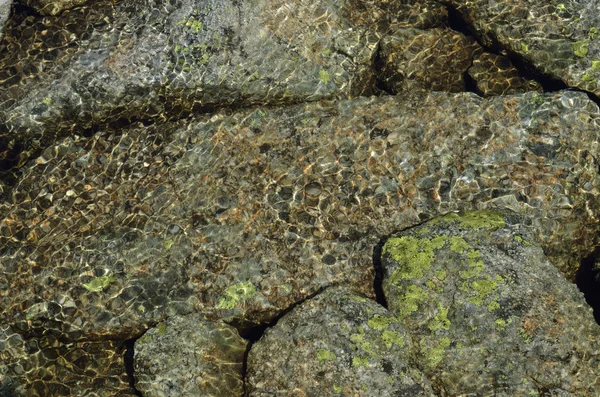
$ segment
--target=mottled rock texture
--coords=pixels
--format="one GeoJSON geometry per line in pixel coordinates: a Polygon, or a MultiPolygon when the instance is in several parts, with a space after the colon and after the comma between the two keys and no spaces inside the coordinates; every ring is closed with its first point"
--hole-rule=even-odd
{"type": "Polygon", "coordinates": [[[1,41],[3,37],[4,25],[6,22],[10,14],[12,0],[0,0],[0,41],[1,41]]]}
{"type": "Polygon", "coordinates": [[[480,53],[473,57],[472,65],[468,68],[468,73],[475,83],[477,87],[477,91],[483,96],[502,95],[507,95],[530,91],[542,91],[541,85],[536,81],[522,77],[519,71],[512,63],[509,58],[503,56],[487,53],[480,53]]]}
{"type": "Polygon", "coordinates": [[[569,283],[546,259],[540,247],[533,243],[529,229],[520,217],[491,212],[475,212],[462,215],[450,214],[389,238],[383,248],[384,292],[391,311],[414,339],[420,366],[435,388],[442,395],[538,396],[543,395],[590,397],[600,394],[600,329],[594,320],[591,310],[574,284],[569,283]]]}
{"type": "Polygon", "coordinates": [[[218,113],[193,120],[124,129],[119,132],[100,131],[91,138],[66,138],[23,169],[23,177],[1,206],[0,239],[2,322],[19,323],[31,332],[52,329],[71,340],[132,337],[167,316],[201,310],[237,324],[268,322],[284,309],[328,284],[344,283],[369,296],[373,294],[372,250],[381,237],[449,211],[489,208],[512,209],[525,215],[532,225],[535,237],[555,264],[570,276],[577,270],[577,261],[592,249],[598,229],[596,197],[600,184],[594,158],[598,143],[598,107],[582,93],[564,92],[483,99],[471,94],[434,93],[400,97],[374,98],[218,113]]]}
{"type": "Polygon", "coordinates": [[[113,341],[66,343],[49,334],[36,339],[30,335],[23,335],[21,330],[15,327],[0,325],[0,397],[14,397],[22,395],[37,397],[60,396],[121,397],[135,395],[130,388],[123,361],[124,346],[122,342],[113,341]]]}
{"type": "Polygon", "coordinates": [[[32,8],[37,12],[44,15],[50,15],[54,16],[59,14],[66,10],[89,3],[93,2],[89,0],[17,0],[22,3],[32,8]]]}
{"type": "Polygon", "coordinates": [[[444,0],[441,2],[452,5],[473,29],[486,47],[498,46],[508,53],[516,54],[541,72],[564,82],[568,85],[599,94],[600,64],[600,5],[595,1],[529,0],[516,1],[460,0],[444,0]]]}
{"type": "Polygon", "coordinates": [[[384,308],[373,301],[342,287],[331,288],[302,304],[280,319],[275,326],[267,330],[261,339],[252,346],[248,358],[248,395],[258,397],[278,395],[319,396],[432,396],[433,392],[428,382],[420,371],[409,362],[412,343],[410,337],[393,316],[384,308]]]}
{"type": "Polygon", "coordinates": [[[244,391],[242,375],[243,363],[247,342],[241,338],[236,329],[223,323],[206,321],[199,315],[170,318],[151,329],[135,342],[135,388],[147,397],[194,396],[242,396],[244,391]]]}

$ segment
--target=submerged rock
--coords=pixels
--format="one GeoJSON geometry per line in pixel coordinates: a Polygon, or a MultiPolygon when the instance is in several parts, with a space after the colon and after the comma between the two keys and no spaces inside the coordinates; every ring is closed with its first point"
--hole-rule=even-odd
{"type": "Polygon", "coordinates": [[[436,390],[443,390],[443,395],[490,395],[509,396],[526,395],[597,396],[600,392],[600,329],[594,321],[591,309],[586,305],[582,293],[548,262],[519,217],[492,212],[474,212],[461,215],[451,214],[434,220],[389,238],[382,249],[382,261],[384,272],[383,288],[390,310],[407,330],[413,339],[419,341],[416,354],[423,370],[436,390]]]}
{"type": "Polygon", "coordinates": [[[38,337],[26,336],[22,335],[20,330],[14,327],[0,326],[0,396],[5,397],[26,396],[30,397],[69,396],[83,395],[93,397],[113,397],[136,396],[130,386],[123,362],[125,349],[122,342],[113,341],[66,343],[49,334],[38,337]]]}
{"type": "Polygon", "coordinates": [[[89,0],[19,0],[24,4],[34,9],[41,14],[46,15],[51,15],[55,16],[66,10],[70,9],[74,7],[83,5],[92,2],[89,0]]]}
{"type": "Polygon", "coordinates": [[[0,205],[0,261],[4,269],[0,276],[0,321],[11,324],[20,321],[27,330],[55,330],[71,341],[86,338],[132,338],[167,316],[200,311],[244,326],[268,322],[285,309],[327,285],[343,283],[370,297],[373,293],[372,251],[381,237],[444,213],[482,208],[513,209],[527,218],[533,228],[534,238],[563,272],[571,277],[578,268],[578,260],[594,248],[599,227],[596,218],[600,181],[594,159],[598,149],[598,107],[580,92],[561,92],[483,99],[471,94],[432,93],[401,97],[369,98],[267,109],[259,108],[232,113],[225,111],[188,120],[122,129],[119,133],[99,131],[90,139],[79,137],[65,139],[25,167],[20,182],[0,205]]]}
{"type": "Polygon", "coordinates": [[[541,85],[534,80],[527,79],[521,76],[518,69],[514,67],[510,60],[506,57],[488,53],[481,53],[474,57],[472,66],[468,69],[468,73],[475,83],[478,91],[484,96],[515,94],[530,91],[542,91],[541,85]]]}
{"type": "MultiPolygon", "coordinates": [[[[0,49],[0,78],[3,88],[0,98],[0,157],[4,169],[20,165],[33,153],[46,147],[62,135],[75,134],[91,135],[100,123],[115,123],[120,127],[136,120],[179,119],[195,112],[206,112],[222,107],[256,104],[279,104],[367,94],[373,91],[374,75],[371,67],[376,52],[377,34],[362,22],[359,13],[350,21],[343,16],[350,0],[332,0],[327,2],[274,0],[243,2],[234,0],[120,1],[103,0],[66,11],[55,17],[16,16],[6,29],[6,42],[0,49]]],[[[52,1],[51,6],[82,1],[59,2],[52,1]]]]}
{"type": "Polygon", "coordinates": [[[189,396],[243,396],[243,362],[247,344],[238,334],[235,328],[225,324],[207,321],[197,315],[170,318],[151,329],[135,343],[134,369],[136,390],[148,397],[189,396]]]}
{"type": "Polygon", "coordinates": [[[600,15],[596,1],[577,1],[565,2],[561,0],[547,0],[542,2],[535,0],[525,0],[517,2],[476,0],[466,2],[462,0],[443,0],[451,5],[473,29],[485,47],[499,46],[507,54],[516,54],[544,74],[563,81],[568,85],[592,92],[596,95],[600,95],[600,87],[598,83],[600,76],[600,15]]]}
{"type": "Polygon", "coordinates": [[[297,395],[316,396],[360,395],[365,396],[432,396],[433,392],[428,382],[420,371],[410,363],[411,340],[404,330],[385,308],[370,300],[343,287],[332,288],[305,302],[284,316],[253,345],[249,353],[247,386],[249,396],[297,395]]]}

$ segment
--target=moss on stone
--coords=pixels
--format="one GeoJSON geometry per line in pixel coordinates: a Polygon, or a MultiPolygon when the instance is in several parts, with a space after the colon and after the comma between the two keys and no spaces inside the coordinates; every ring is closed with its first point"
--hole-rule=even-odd
{"type": "Polygon", "coordinates": [[[457,253],[462,254],[465,250],[469,250],[471,248],[464,238],[457,236],[451,236],[450,238],[449,236],[450,246],[450,250],[457,253]]]}
{"type": "Polygon", "coordinates": [[[600,60],[592,60],[591,69],[593,71],[600,71],[600,60]]]}
{"type": "Polygon", "coordinates": [[[246,301],[256,295],[256,289],[253,284],[249,281],[245,282],[242,282],[228,287],[225,292],[225,296],[220,299],[216,307],[216,308],[221,309],[232,309],[236,307],[239,303],[246,301]]]}
{"type": "Polygon", "coordinates": [[[156,328],[157,328],[157,333],[160,335],[165,335],[166,333],[166,329],[167,327],[165,322],[162,322],[158,324],[156,328]]]}
{"type": "Polygon", "coordinates": [[[110,274],[106,276],[97,277],[91,280],[90,282],[83,284],[84,288],[91,292],[100,292],[107,288],[115,280],[114,275],[110,274]]]}

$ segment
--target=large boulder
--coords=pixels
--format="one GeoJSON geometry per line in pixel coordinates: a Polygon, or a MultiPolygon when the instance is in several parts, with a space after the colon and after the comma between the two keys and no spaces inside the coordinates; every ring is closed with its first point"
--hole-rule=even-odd
{"type": "Polygon", "coordinates": [[[373,301],[342,287],[331,288],[302,304],[280,319],[275,326],[267,330],[260,340],[253,345],[248,356],[248,376],[247,381],[248,395],[253,397],[278,395],[319,396],[359,395],[364,396],[403,396],[422,397],[434,395],[431,387],[421,372],[411,361],[412,340],[387,310],[373,301]]]}
{"type": "Polygon", "coordinates": [[[136,389],[146,397],[197,396],[242,396],[244,389],[243,366],[246,350],[246,342],[239,335],[236,329],[226,324],[208,321],[197,315],[170,318],[151,329],[135,342],[134,368],[136,389]]]}
{"type": "Polygon", "coordinates": [[[530,231],[521,218],[512,215],[485,211],[459,215],[453,214],[433,220],[389,238],[382,249],[382,264],[384,273],[383,288],[390,310],[418,344],[415,354],[436,391],[443,390],[442,395],[487,395],[504,396],[547,395],[589,397],[600,395],[600,327],[595,323],[591,309],[584,301],[583,294],[547,261],[541,248],[534,243],[530,231]]]}
{"type": "Polygon", "coordinates": [[[555,265],[570,277],[577,271],[579,259],[594,248],[599,227],[595,218],[600,181],[594,159],[598,150],[598,107],[583,94],[569,91],[545,95],[536,94],[483,99],[472,94],[429,93],[403,97],[369,98],[267,109],[259,108],[232,113],[225,111],[188,120],[123,129],[119,135],[99,130],[90,141],[83,137],[66,138],[25,167],[20,182],[0,205],[0,261],[4,269],[0,276],[0,320],[39,334],[51,329],[71,340],[133,337],[167,316],[202,311],[240,326],[269,322],[285,309],[327,285],[343,282],[368,296],[373,296],[373,249],[383,236],[448,212],[484,208],[513,209],[531,221],[535,241],[540,243],[555,265]]]}

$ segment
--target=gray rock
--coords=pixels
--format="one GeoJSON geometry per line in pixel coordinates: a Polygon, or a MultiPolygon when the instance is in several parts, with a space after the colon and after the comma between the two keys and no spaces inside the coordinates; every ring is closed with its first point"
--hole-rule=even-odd
{"type": "Polygon", "coordinates": [[[600,181],[594,157],[598,150],[598,107],[580,92],[560,92],[483,99],[472,94],[437,93],[316,103],[270,109],[258,108],[233,113],[226,111],[179,122],[123,129],[119,134],[99,130],[90,141],[84,137],[66,138],[24,168],[20,182],[0,206],[0,260],[3,265],[0,282],[10,294],[0,293],[0,321],[11,324],[20,321],[29,332],[52,329],[71,341],[87,338],[131,338],[168,316],[202,311],[227,320],[247,325],[269,322],[283,310],[327,285],[343,283],[366,295],[373,296],[373,248],[383,236],[448,212],[481,208],[514,209],[530,220],[536,238],[556,266],[573,276],[581,258],[593,249],[599,226],[595,219],[600,181]]]}
{"type": "Polygon", "coordinates": [[[461,0],[443,0],[458,11],[473,28],[485,46],[499,45],[506,53],[515,53],[543,73],[563,81],[568,85],[592,92],[596,95],[600,95],[600,87],[598,83],[600,76],[600,10],[597,1],[578,1],[546,0],[541,2],[536,0],[527,0],[515,2],[476,0],[466,2],[461,0]]]}
{"type": "Polygon", "coordinates": [[[332,288],[305,302],[280,319],[275,326],[267,330],[260,340],[253,345],[248,356],[248,373],[247,384],[249,396],[299,395],[308,396],[327,396],[350,395],[373,396],[433,396],[431,387],[420,371],[410,364],[411,339],[386,309],[374,302],[343,287],[332,288]]]}
{"type": "Polygon", "coordinates": [[[207,321],[197,314],[189,316],[170,318],[151,329],[135,343],[134,365],[137,390],[147,397],[190,396],[241,396],[243,392],[243,362],[247,344],[239,335],[235,328],[223,323],[207,321]]]}
{"type": "Polygon", "coordinates": [[[10,15],[12,0],[0,0],[0,41],[1,41],[3,37],[4,25],[10,15]]]}
{"type": "Polygon", "coordinates": [[[523,396],[527,395],[596,396],[600,393],[600,329],[594,320],[591,310],[574,284],[569,283],[546,259],[541,248],[535,244],[522,219],[513,215],[485,211],[467,213],[462,215],[452,214],[438,218],[388,239],[383,248],[384,292],[391,311],[418,343],[416,355],[422,369],[437,390],[443,390],[443,395],[472,395],[523,396]]]}

